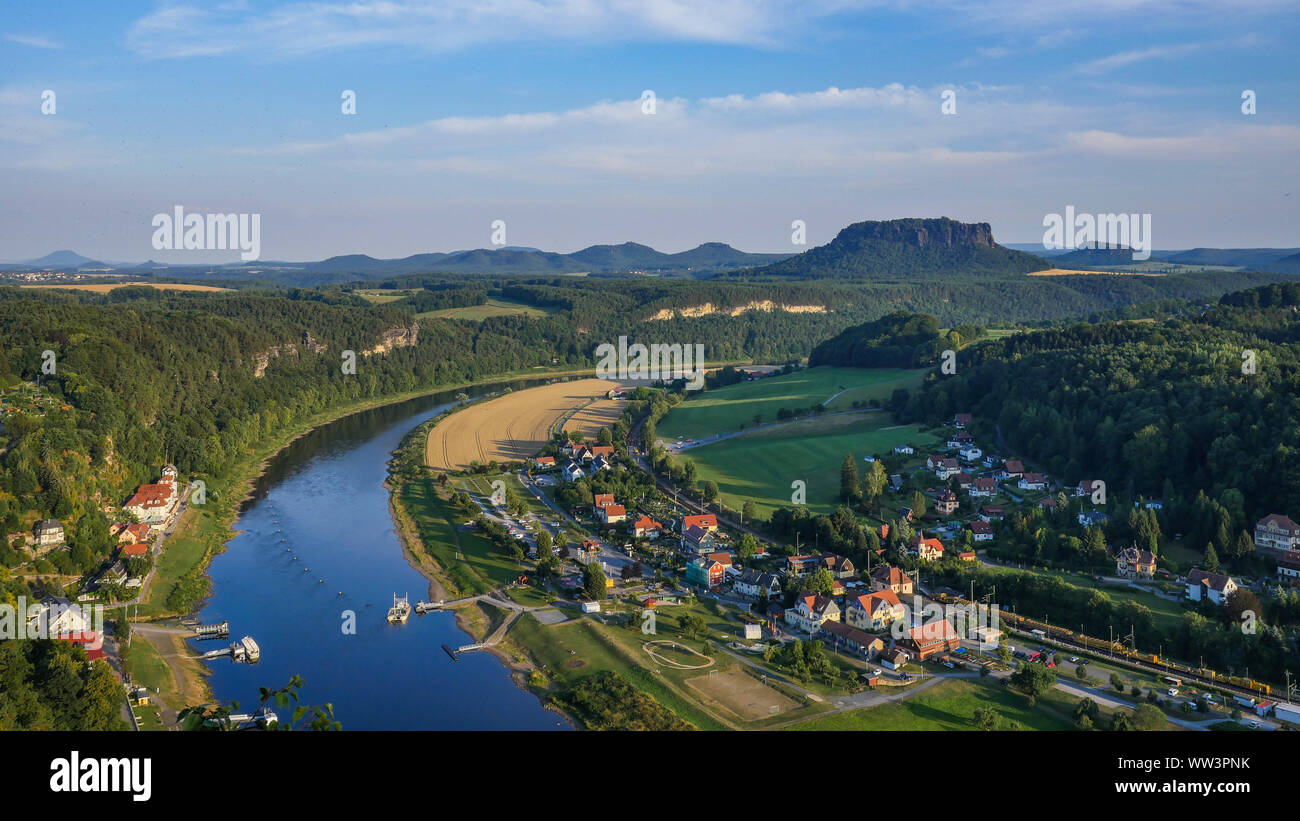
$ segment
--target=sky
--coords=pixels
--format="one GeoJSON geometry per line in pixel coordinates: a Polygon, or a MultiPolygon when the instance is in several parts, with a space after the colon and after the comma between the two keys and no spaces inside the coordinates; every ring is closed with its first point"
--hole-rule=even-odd
{"type": "Polygon", "coordinates": [[[1300,5],[1272,0],[1015,0],[1011,2],[830,0],[517,0],[66,3],[55,0],[0,10],[0,261],[28,260],[61,248],[108,261],[216,262],[237,260],[237,251],[158,250],[153,245],[153,215],[174,212],[259,214],[262,260],[311,260],[355,252],[386,258],[507,243],[569,253],[592,244],[638,242],[671,252],[718,240],[748,251],[792,251],[792,223],[803,221],[809,246],[828,242],[847,224],[865,220],[940,216],[990,224],[999,243],[1040,243],[1045,215],[1065,212],[1151,214],[1153,247],[1295,247],[1300,237],[1300,5]],[[346,91],[355,93],[355,113],[344,113],[346,91]],[[1254,114],[1243,112],[1245,92],[1253,92],[1254,114]]]}

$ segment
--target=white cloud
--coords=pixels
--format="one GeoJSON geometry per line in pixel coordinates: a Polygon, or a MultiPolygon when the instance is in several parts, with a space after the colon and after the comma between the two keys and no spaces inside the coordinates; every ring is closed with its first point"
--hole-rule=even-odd
{"type": "Polygon", "coordinates": [[[63,45],[51,39],[38,35],[8,34],[3,36],[6,41],[35,48],[57,50],[63,48],[63,45]]]}

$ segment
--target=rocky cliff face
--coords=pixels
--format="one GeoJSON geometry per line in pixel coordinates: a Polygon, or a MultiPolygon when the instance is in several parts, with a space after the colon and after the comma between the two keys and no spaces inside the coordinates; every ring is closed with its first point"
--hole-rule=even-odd
{"type": "Polygon", "coordinates": [[[903,219],[879,222],[873,221],[853,224],[841,230],[833,242],[844,244],[871,241],[901,244],[917,248],[926,248],[932,246],[954,246],[971,245],[992,248],[995,244],[989,223],[964,223],[945,218],[931,219],[903,219]]]}
{"type": "Polygon", "coordinates": [[[362,352],[365,356],[386,353],[396,348],[413,346],[417,344],[418,334],[418,323],[412,322],[411,326],[397,326],[383,332],[380,343],[362,352]]]}

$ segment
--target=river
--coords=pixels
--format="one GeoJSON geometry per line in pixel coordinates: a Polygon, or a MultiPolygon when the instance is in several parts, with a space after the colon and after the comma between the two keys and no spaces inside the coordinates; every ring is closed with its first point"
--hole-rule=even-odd
{"type": "MultiPolygon", "coordinates": [[[[533,730],[572,729],[559,715],[544,708],[537,697],[517,687],[502,662],[488,653],[467,653],[455,662],[442,650],[443,643],[456,647],[472,641],[450,612],[412,615],[407,625],[388,625],[385,618],[394,593],[427,599],[428,581],[407,563],[389,511],[386,462],[406,432],[454,404],[454,390],[357,413],[321,427],[294,441],[270,461],[234,526],[238,534],[211,563],[212,594],[198,615],[204,623],[229,621],[232,641],[249,634],[261,645],[261,662],[256,665],[236,664],[224,658],[211,662],[211,690],[220,702],[238,701],[243,711],[256,706],[259,687],[281,687],[296,673],[306,681],[300,694],[303,704],[331,703],[344,729],[533,730]],[[345,611],[355,612],[355,635],[343,633],[345,611]]],[[[470,397],[501,388],[497,385],[464,390],[470,397]]],[[[190,642],[197,651],[218,648],[216,642],[190,642]]]]}

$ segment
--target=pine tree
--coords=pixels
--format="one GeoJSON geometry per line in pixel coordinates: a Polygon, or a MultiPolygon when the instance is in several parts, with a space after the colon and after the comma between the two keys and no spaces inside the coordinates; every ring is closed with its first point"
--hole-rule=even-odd
{"type": "Polygon", "coordinates": [[[1202,566],[1206,571],[1215,572],[1219,569],[1219,561],[1213,543],[1207,543],[1206,549],[1202,566]]]}
{"type": "Polygon", "coordinates": [[[842,464],[841,473],[841,500],[847,502],[853,502],[860,498],[859,478],[856,463],[852,454],[846,456],[842,464]]]}

